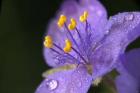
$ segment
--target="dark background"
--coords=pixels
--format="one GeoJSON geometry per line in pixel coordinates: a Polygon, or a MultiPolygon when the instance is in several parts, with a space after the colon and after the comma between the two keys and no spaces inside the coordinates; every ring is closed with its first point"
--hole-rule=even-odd
{"type": "MultiPolygon", "coordinates": [[[[1,4],[0,2],[1,7],[0,20],[0,93],[33,93],[38,85],[39,85],[42,79],[41,75],[44,70],[48,69],[48,68],[44,61],[42,53],[42,39],[43,35],[45,32],[46,26],[50,18],[52,18],[63,0],[3,0],[1,4]]],[[[140,4],[139,0],[102,0],[100,1],[104,4],[108,11],[109,16],[115,14],[119,12],[128,11],[133,11],[135,10],[140,11],[140,4]]],[[[139,41],[140,43],[140,39],[138,39],[129,46],[128,49],[131,49],[140,46],[139,41]]],[[[93,91],[93,88],[91,88],[90,91],[93,91]]],[[[99,90],[98,88],[97,91],[99,90]]],[[[92,93],[94,92],[89,92],[92,93]]],[[[104,93],[106,92],[101,92],[104,93]]]]}

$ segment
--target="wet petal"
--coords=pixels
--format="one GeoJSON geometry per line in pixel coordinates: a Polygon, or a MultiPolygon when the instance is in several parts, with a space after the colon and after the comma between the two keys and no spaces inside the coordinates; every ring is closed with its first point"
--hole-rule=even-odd
{"type": "Polygon", "coordinates": [[[66,0],[62,5],[60,12],[60,13],[57,14],[61,15],[59,14],[64,14],[69,17],[73,17],[79,20],[79,16],[83,14],[84,11],[88,11],[89,13],[88,22],[93,25],[94,25],[94,27],[95,29],[97,25],[100,26],[98,25],[102,26],[103,23],[104,25],[107,20],[107,15],[106,10],[98,0],[79,0],[77,3],[76,0],[66,0]]]}
{"type": "Polygon", "coordinates": [[[108,32],[103,39],[101,43],[101,45],[100,43],[95,51],[94,57],[94,69],[96,73],[100,75],[107,72],[111,70],[117,61],[119,56],[124,53],[124,51],[129,43],[136,39],[140,34],[140,13],[138,12],[127,12],[125,13],[121,13],[110,18],[109,23],[107,26],[108,28],[108,32]],[[105,68],[108,67],[107,69],[105,68]]]}
{"type": "Polygon", "coordinates": [[[102,4],[97,0],[77,0],[80,2],[76,2],[76,0],[66,0],[62,5],[60,12],[59,11],[58,15],[63,14],[65,14],[68,18],[69,20],[71,17],[75,18],[78,24],[78,26],[77,26],[80,31],[83,32],[85,32],[82,30],[86,29],[82,27],[84,27],[83,23],[79,22],[79,18],[83,13],[84,11],[88,11],[89,15],[87,19],[88,23],[90,24],[94,34],[93,33],[94,37],[100,38],[98,37],[100,37],[106,32],[104,28],[105,24],[106,26],[107,20],[107,15],[106,10],[102,4]]]}
{"type": "MultiPolygon", "coordinates": [[[[78,2],[75,1],[77,0],[65,0],[61,7],[60,8],[60,12],[59,10],[56,16],[49,24],[48,29],[46,34],[52,36],[54,42],[62,48],[64,47],[64,40],[69,36],[66,30],[62,28],[63,29],[58,28],[57,25],[57,21],[60,14],[65,14],[67,17],[68,21],[67,25],[68,24],[71,17],[74,17],[76,20],[78,25],[77,26],[77,27],[82,35],[87,35],[84,33],[88,31],[84,31],[85,29],[85,24],[80,22],[79,21],[79,17],[85,10],[89,11],[89,16],[88,21],[91,25],[91,27],[93,31],[95,39],[93,40],[96,40],[103,36],[105,32],[105,30],[103,30],[104,26],[105,25],[107,21],[107,17],[106,12],[103,6],[96,0],[92,1],[93,0],[89,0],[88,2],[85,0],[81,0],[78,2]]],[[[51,50],[44,48],[44,55],[46,62],[49,66],[56,67],[61,65],[59,64],[58,66],[58,63],[60,63],[59,60],[56,59],[56,53],[53,53],[51,50]]],[[[72,33],[75,39],[79,42],[77,39],[78,37],[78,33],[77,35],[76,31],[73,31],[72,33]]]]}
{"type": "Polygon", "coordinates": [[[106,10],[103,5],[98,1],[100,0],[78,0],[80,1],[80,5],[81,7],[79,11],[82,12],[80,14],[85,10],[87,10],[89,13],[88,21],[92,26],[95,30],[96,32],[94,33],[99,33],[99,31],[102,31],[103,33],[103,28],[105,25],[107,21],[107,14],[106,10]]]}
{"type": "Polygon", "coordinates": [[[140,89],[140,77],[139,70],[138,70],[140,67],[140,49],[135,49],[133,50],[132,50],[126,53],[127,54],[123,56],[122,64],[120,64],[117,68],[120,73],[120,74],[116,79],[116,83],[117,89],[119,93],[138,93],[140,92],[139,87],[140,89]]]}
{"type": "Polygon", "coordinates": [[[78,11],[79,13],[79,7],[80,7],[77,1],[76,3],[76,0],[65,0],[62,4],[60,8],[60,9],[57,14],[58,16],[62,14],[66,15],[68,18],[75,16],[79,16],[77,14],[78,11]]]}
{"type": "Polygon", "coordinates": [[[35,93],[87,93],[88,90],[91,84],[92,80],[91,76],[88,74],[86,68],[82,67],[78,67],[78,68],[74,70],[70,70],[66,71],[57,72],[48,76],[47,77],[40,85],[37,89],[35,93]]]}

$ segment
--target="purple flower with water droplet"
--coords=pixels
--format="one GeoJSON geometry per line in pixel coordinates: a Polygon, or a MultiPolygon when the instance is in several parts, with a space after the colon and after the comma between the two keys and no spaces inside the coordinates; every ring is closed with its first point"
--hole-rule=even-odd
{"type": "Polygon", "coordinates": [[[140,12],[130,12],[120,13],[107,19],[107,14],[105,8],[100,4],[98,0],[66,0],[62,5],[59,11],[54,19],[50,22],[45,39],[44,44],[44,55],[46,62],[49,66],[53,67],[53,69],[42,74],[46,78],[40,85],[37,89],[35,93],[87,93],[88,90],[93,81],[95,85],[99,81],[102,76],[109,72],[116,67],[118,63],[121,63],[120,59],[124,52],[128,44],[137,38],[140,34],[140,12]]]}

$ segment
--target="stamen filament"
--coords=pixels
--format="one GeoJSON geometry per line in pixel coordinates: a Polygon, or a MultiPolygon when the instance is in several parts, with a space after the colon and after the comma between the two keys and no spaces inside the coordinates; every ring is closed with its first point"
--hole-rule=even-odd
{"type": "Polygon", "coordinates": [[[68,26],[69,30],[74,30],[75,29],[77,24],[75,19],[73,18],[71,18],[71,22],[68,26]]]}
{"type": "Polygon", "coordinates": [[[85,31],[87,31],[88,25],[88,23],[86,19],[86,24],[85,31]]]}
{"type": "MultiPolygon", "coordinates": [[[[69,53],[65,53],[62,48],[57,45],[57,44],[54,43],[52,44],[62,52],[65,54],[66,54],[79,62],[79,60],[70,54],[69,53]]],[[[61,52],[60,54],[62,55],[61,52]]],[[[56,50],[55,49],[55,51],[56,51],[56,50]]],[[[58,51],[57,50],[57,52],[58,52],[58,51]]]]}
{"type": "Polygon", "coordinates": [[[80,39],[81,43],[82,43],[83,40],[81,35],[80,34],[80,33],[77,28],[76,26],[76,30],[80,39]]]}
{"type": "Polygon", "coordinates": [[[84,58],[76,49],[72,47],[73,51],[75,51],[86,64],[87,62],[84,58]]]}
{"type": "Polygon", "coordinates": [[[76,46],[78,49],[79,47],[77,43],[72,35],[72,34],[69,30],[66,24],[65,23],[65,28],[66,28],[72,40],[76,46]]]}
{"type": "Polygon", "coordinates": [[[52,48],[50,48],[52,51],[60,55],[62,54],[56,50],[52,48]]]}

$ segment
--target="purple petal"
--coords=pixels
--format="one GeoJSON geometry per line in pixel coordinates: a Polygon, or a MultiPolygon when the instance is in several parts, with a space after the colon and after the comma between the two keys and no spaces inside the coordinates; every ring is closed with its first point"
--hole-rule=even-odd
{"type": "Polygon", "coordinates": [[[89,12],[89,16],[88,21],[93,27],[95,30],[99,30],[100,29],[101,31],[102,26],[103,28],[107,21],[107,15],[106,10],[98,0],[78,0],[80,1],[80,5],[81,7],[79,11],[82,12],[80,14],[85,10],[87,10],[89,12]]]}
{"type": "Polygon", "coordinates": [[[117,68],[120,73],[120,74],[116,79],[116,83],[117,89],[119,93],[139,93],[140,91],[140,75],[139,71],[140,65],[140,49],[135,49],[133,50],[132,50],[127,53],[126,54],[123,59],[120,65],[120,66],[117,67],[117,68]]]}
{"type": "Polygon", "coordinates": [[[118,93],[139,93],[138,90],[138,86],[137,82],[132,76],[128,75],[121,75],[117,77],[115,81],[118,93]]]}
{"type": "Polygon", "coordinates": [[[138,80],[140,86],[140,75],[139,71],[140,67],[140,47],[139,49],[135,49],[130,51],[131,52],[126,53],[125,57],[125,61],[123,63],[124,68],[130,73],[128,74],[130,74],[138,80]]]}
{"type": "MultiPolygon", "coordinates": [[[[95,40],[98,38],[102,37],[105,32],[105,30],[103,30],[104,26],[105,25],[107,21],[107,17],[106,12],[103,6],[96,0],[92,1],[93,0],[89,0],[88,3],[86,0],[82,0],[79,2],[74,1],[76,0],[65,0],[65,1],[62,5],[59,12],[58,13],[55,19],[51,21],[48,27],[47,34],[48,35],[52,36],[54,43],[55,43],[60,46],[59,47],[63,48],[64,46],[64,40],[70,35],[68,35],[66,30],[57,28],[57,24],[58,16],[60,16],[60,14],[65,14],[67,16],[68,22],[69,24],[70,17],[74,17],[77,21],[77,28],[78,28],[80,33],[82,33],[82,35],[86,35],[85,32],[87,31],[82,31],[86,29],[84,28],[83,28],[85,24],[79,22],[79,17],[85,10],[89,11],[89,16],[87,20],[91,24],[94,35],[94,37],[98,37],[95,40]]],[[[64,64],[57,65],[59,64],[57,63],[61,63],[55,58],[56,56],[57,55],[50,50],[45,48],[44,49],[44,56],[46,61],[49,66],[55,67],[59,66],[64,64]]],[[[78,36],[76,32],[77,31],[73,31],[72,33],[74,37],[79,43],[79,41],[77,40],[78,36]]],[[[75,56],[73,52],[72,55],[74,55],[75,56]]]]}
{"type": "Polygon", "coordinates": [[[88,11],[89,13],[88,19],[87,20],[88,22],[94,30],[93,34],[94,32],[94,34],[97,38],[101,36],[100,35],[102,36],[105,32],[104,27],[106,25],[107,21],[107,15],[106,10],[98,0],[79,0],[79,2],[76,2],[76,0],[66,0],[62,5],[60,12],[58,13],[58,17],[61,14],[65,14],[68,18],[69,20],[71,17],[75,18],[78,24],[78,30],[79,28],[81,32],[84,32],[82,26],[83,28],[83,23],[79,22],[79,17],[82,15],[84,11],[88,11]]]}
{"type": "Polygon", "coordinates": [[[107,26],[108,30],[109,29],[107,34],[105,36],[98,48],[95,50],[95,54],[93,55],[94,61],[94,67],[96,71],[95,72],[100,75],[107,72],[108,71],[110,71],[114,66],[117,61],[119,56],[124,53],[124,51],[128,44],[137,38],[140,34],[140,13],[138,12],[127,12],[125,13],[121,13],[110,18],[109,22],[107,26]],[[108,67],[107,69],[105,68],[108,67]]]}
{"type": "Polygon", "coordinates": [[[86,68],[82,67],[78,67],[77,69],[73,70],[65,71],[57,72],[48,76],[40,85],[37,89],[35,93],[87,93],[88,90],[92,82],[92,78],[91,77],[87,72],[86,68]]]}
{"type": "Polygon", "coordinates": [[[79,13],[79,6],[78,2],[75,1],[77,0],[65,0],[61,6],[60,9],[57,14],[59,16],[62,14],[66,15],[68,18],[75,16],[79,16],[77,14],[78,11],[79,13]]]}
{"type": "Polygon", "coordinates": [[[65,14],[68,18],[72,17],[80,19],[79,18],[79,16],[82,15],[85,10],[89,12],[89,20],[87,20],[92,22],[90,23],[100,24],[97,22],[107,20],[107,14],[105,9],[102,5],[98,0],[79,0],[79,2],[76,2],[76,0],[66,0],[62,5],[58,14],[58,16],[61,14],[65,14]]]}

